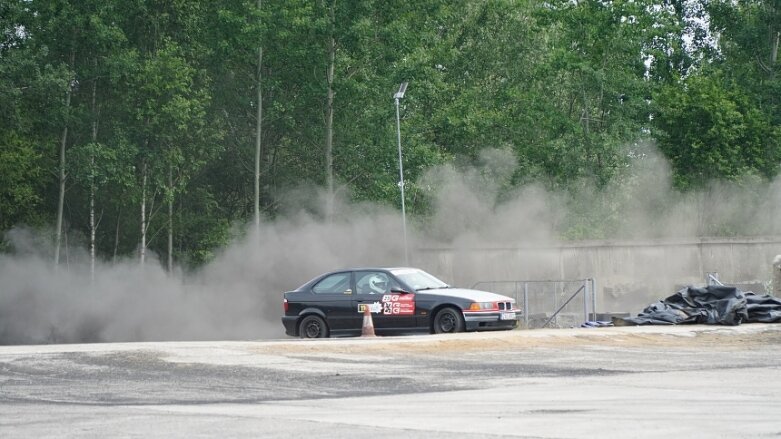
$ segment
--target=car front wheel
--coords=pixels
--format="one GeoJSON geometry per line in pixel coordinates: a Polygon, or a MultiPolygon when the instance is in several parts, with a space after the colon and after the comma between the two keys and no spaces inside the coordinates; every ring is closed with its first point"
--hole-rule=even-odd
{"type": "Polygon", "coordinates": [[[465,327],[463,315],[461,311],[451,307],[447,307],[442,309],[434,316],[433,327],[434,332],[438,334],[445,333],[450,333],[463,332],[465,327]]]}
{"type": "Polygon", "coordinates": [[[328,328],[325,322],[321,317],[314,315],[310,315],[302,319],[299,325],[299,334],[301,338],[323,338],[328,337],[328,328]]]}

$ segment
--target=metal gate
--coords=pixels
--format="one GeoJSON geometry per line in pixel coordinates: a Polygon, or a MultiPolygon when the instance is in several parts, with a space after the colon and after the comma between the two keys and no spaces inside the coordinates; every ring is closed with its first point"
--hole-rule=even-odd
{"type": "Polygon", "coordinates": [[[503,294],[514,298],[523,309],[523,327],[528,328],[561,327],[574,327],[590,320],[596,320],[596,285],[594,279],[579,279],[577,280],[523,280],[501,281],[480,281],[474,284],[473,288],[503,294]]]}

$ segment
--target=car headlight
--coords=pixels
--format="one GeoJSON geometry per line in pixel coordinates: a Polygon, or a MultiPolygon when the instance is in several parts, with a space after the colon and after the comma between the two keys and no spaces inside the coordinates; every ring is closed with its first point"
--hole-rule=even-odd
{"type": "Polygon", "coordinates": [[[477,311],[498,310],[499,308],[497,302],[475,302],[470,304],[469,309],[471,311],[477,311]]]}

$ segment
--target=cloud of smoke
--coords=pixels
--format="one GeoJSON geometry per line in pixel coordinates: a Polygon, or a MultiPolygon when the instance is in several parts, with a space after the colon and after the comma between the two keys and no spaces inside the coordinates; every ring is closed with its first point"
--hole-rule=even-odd
{"type": "Polygon", "coordinates": [[[423,177],[421,184],[432,192],[434,212],[423,227],[425,232],[421,239],[433,245],[447,244],[458,247],[477,247],[500,244],[506,246],[534,242],[550,242],[555,236],[554,226],[561,221],[565,206],[562,196],[547,192],[541,186],[533,185],[525,186],[505,195],[505,192],[516,166],[516,158],[510,151],[489,149],[482,152],[477,166],[461,169],[448,165],[434,168],[423,177]]]}
{"type": "MultiPolygon", "coordinates": [[[[352,266],[403,266],[404,256],[400,213],[395,207],[370,203],[350,203],[345,188],[333,200],[319,190],[297,189],[284,196],[280,219],[262,222],[257,232],[251,224],[247,236],[224,249],[214,262],[193,274],[167,273],[154,260],[141,267],[136,260],[97,263],[94,282],[90,278],[88,256],[81,246],[69,245],[65,264],[54,270],[49,248],[40,234],[18,227],[6,236],[15,252],[0,256],[0,343],[235,339],[282,338],[282,292],[295,288],[321,272],[352,266]]],[[[610,186],[599,190],[586,181],[575,192],[553,193],[536,184],[512,189],[509,182],[517,164],[513,154],[504,150],[485,150],[477,166],[461,167],[446,165],[433,169],[417,183],[425,189],[432,204],[430,216],[411,219],[408,223],[412,264],[431,271],[449,281],[470,282],[492,276],[533,279],[549,276],[548,261],[542,256],[523,267],[506,267],[497,272],[505,257],[500,254],[469,259],[469,264],[424,249],[450,249],[450,254],[497,249],[527,248],[527,254],[538,255],[547,247],[561,245],[561,236],[577,236],[577,224],[601,230],[605,239],[653,239],[702,236],[711,233],[766,235],[781,235],[781,222],[773,221],[781,202],[781,182],[764,183],[747,179],[734,184],[717,183],[700,192],[685,195],[671,189],[671,173],[665,160],[648,145],[633,152],[632,165],[610,186]]],[[[646,273],[626,273],[627,277],[643,277],[646,273]]]]}
{"type": "Polygon", "coordinates": [[[401,219],[393,209],[373,204],[350,204],[341,198],[328,203],[322,193],[298,193],[291,194],[283,220],[263,223],[259,229],[223,251],[216,261],[193,275],[167,274],[154,259],[141,266],[135,260],[113,263],[97,263],[94,282],[90,280],[89,259],[83,249],[69,249],[67,263],[55,270],[47,247],[37,235],[26,229],[14,229],[7,235],[15,254],[0,256],[0,343],[175,340],[188,339],[246,339],[279,337],[283,335],[280,319],[282,308],[282,292],[293,289],[321,272],[354,265],[398,265],[403,246],[400,240],[388,239],[400,235],[401,219]],[[331,206],[332,215],[326,220],[326,206],[331,206]]]}

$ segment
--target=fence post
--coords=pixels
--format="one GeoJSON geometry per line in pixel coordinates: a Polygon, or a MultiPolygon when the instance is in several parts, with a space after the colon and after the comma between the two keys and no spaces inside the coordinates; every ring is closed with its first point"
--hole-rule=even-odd
{"type": "Polygon", "coordinates": [[[526,328],[528,329],[529,327],[529,320],[528,297],[528,282],[524,282],[523,304],[524,310],[524,323],[526,328]]]}
{"type": "Polygon", "coordinates": [[[584,323],[589,321],[588,308],[589,302],[589,298],[590,284],[589,279],[585,279],[583,282],[584,288],[583,301],[584,323]]]}

